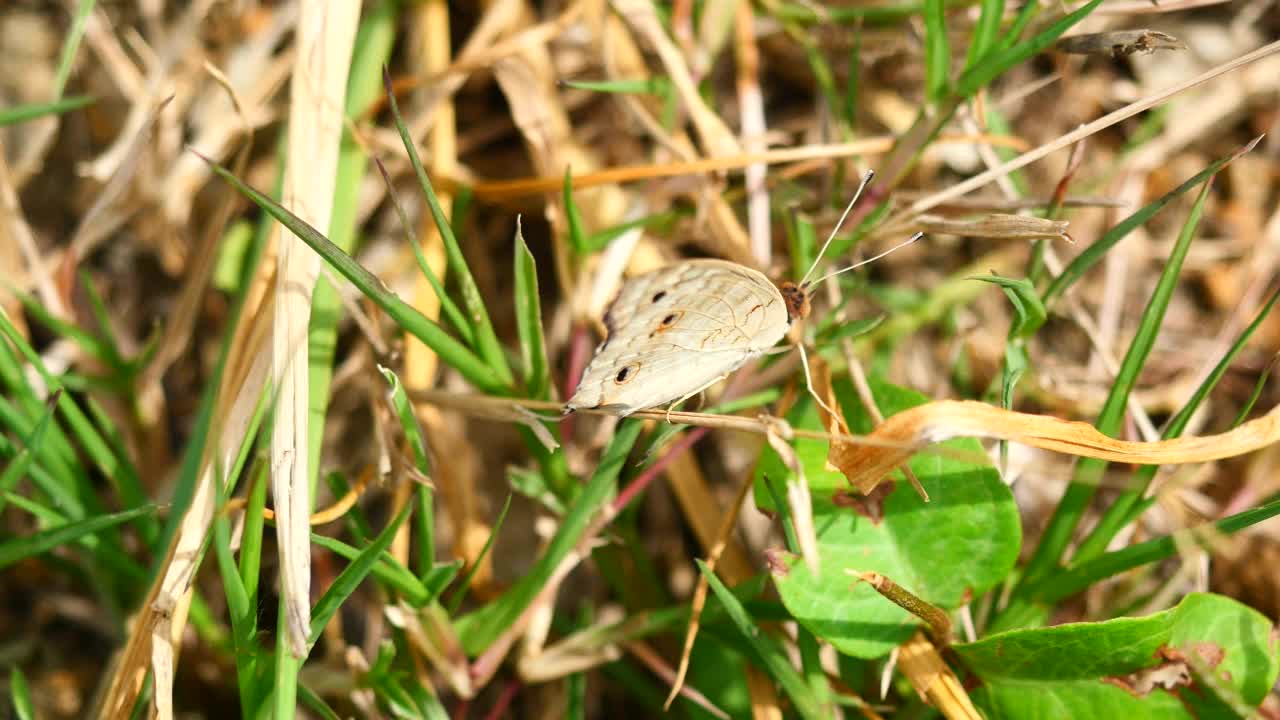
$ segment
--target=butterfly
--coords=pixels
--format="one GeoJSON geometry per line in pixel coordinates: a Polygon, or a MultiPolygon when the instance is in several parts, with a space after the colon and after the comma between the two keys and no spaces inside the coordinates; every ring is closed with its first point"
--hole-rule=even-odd
{"type": "MultiPolygon", "coordinates": [[[[818,264],[816,259],[800,283],[785,281],[776,285],[759,271],[733,262],[711,259],[688,260],[651,271],[626,282],[602,319],[608,333],[582,375],[576,390],[565,406],[566,413],[589,408],[625,416],[641,410],[666,405],[670,407],[705,390],[753,358],[766,353],[784,337],[793,324],[806,318],[810,310],[810,288],[825,280],[875,260],[922,237],[919,232],[906,241],[882,253],[812,281],[807,280],[818,264]]],[[[819,260],[872,176],[869,172],[817,256],[819,260]]]]}
{"type": "Polygon", "coordinates": [[[643,409],[665,405],[696,395],[755,357],[767,352],[785,336],[793,322],[808,316],[809,296],[806,287],[788,281],[776,286],[762,272],[724,260],[704,259],[681,262],[629,279],[603,317],[608,334],[584,372],[575,392],[566,404],[566,412],[582,408],[598,409],[624,416],[643,409]]]}

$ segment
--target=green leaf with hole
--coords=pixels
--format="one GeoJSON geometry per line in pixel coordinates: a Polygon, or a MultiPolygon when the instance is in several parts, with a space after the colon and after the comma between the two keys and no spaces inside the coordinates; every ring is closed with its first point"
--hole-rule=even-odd
{"type": "Polygon", "coordinates": [[[1273,685],[1280,670],[1280,654],[1272,636],[1272,622],[1256,611],[1223,596],[1197,593],[1187,596],[1174,608],[1146,616],[1001,633],[973,643],[952,646],[954,652],[982,683],[970,695],[988,717],[1015,720],[1054,717],[1082,717],[1140,719],[1231,717],[1252,712],[1273,685]]]}
{"type": "MultiPolygon", "coordinates": [[[[920,454],[909,463],[932,499],[926,504],[907,482],[900,481],[883,500],[883,516],[873,520],[849,504],[850,489],[844,475],[826,469],[827,442],[797,438],[795,445],[812,491],[821,572],[815,576],[804,563],[790,557],[773,577],[785,606],[805,628],[846,654],[866,658],[881,657],[912,635],[919,621],[846,572],[879,571],[921,598],[946,609],[958,608],[969,597],[993,587],[1009,574],[1019,553],[1021,526],[1012,494],[991,465],[934,454],[920,454]]],[[[924,395],[884,383],[872,382],[872,391],[881,410],[888,416],[926,401],[924,395]]],[[[866,432],[872,425],[848,380],[836,380],[834,388],[853,432],[866,432]]],[[[757,469],[756,503],[767,507],[772,505],[763,486],[763,475],[778,483],[788,480],[789,473],[777,454],[767,450],[757,469]]],[[[819,420],[813,402],[806,398],[787,417],[795,427],[819,428],[819,420]]],[[[984,453],[977,440],[967,439],[948,441],[945,446],[973,453],[979,461],[984,453]]]]}

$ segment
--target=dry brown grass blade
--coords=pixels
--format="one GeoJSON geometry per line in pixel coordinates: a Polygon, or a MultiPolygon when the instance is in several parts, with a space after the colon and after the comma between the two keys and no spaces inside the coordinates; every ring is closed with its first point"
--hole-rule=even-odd
{"type": "MultiPolygon", "coordinates": [[[[756,42],[755,15],[751,4],[739,2],[734,17],[737,79],[736,86],[739,101],[743,148],[749,153],[759,153],[765,150],[766,123],[763,94],[759,81],[759,49],[756,42]]],[[[770,267],[772,246],[770,207],[766,179],[767,166],[763,163],[752,163],[745,168],[745,188],[747,195],[748,230],[752,253],[760,267],[770,267]]]]}
{"type": "MultiPolygon", "coordinates": [[[[705,574],[700,573],[691,603],[691,613],[678,668],[669,694],[664,704],[664,710],[668,710],[677,695],[681,692],[687,672],[694,642],[699,628],[701,614],[705,606],[709,585],[705,574]]],[[[709,571],[714,571],[723,553],[730,545],[730,535],[737,522],[738,515],[747,493],[753,484],[752,478],[749,474],[741,483],[735,498],[726,511],[716,532],[715,541],[708,552],[706,564],[709,571]]]]}
{"type": "Polygon", "coordinates": [[[686,63],[679,50],[671,40],[656,13],[653,4],[645,0],[612,0],[613,7],[640,36],[644,37],[657,55],[682,102],[682,107],[696,130],[703,146],[710,156],[738,155],[742,152],[737,140],[718,115],[707,106],[701,95],[686,63]]]}
{"type": "Polygon", "coordinates": [[[901,646],[898,659],[900,669],[920,695],[925,698],[949,720],[980,720],[981,717],[955,674],[947,665],[937,650],[922,632],[917,632],[913,637],[901,646]]]}
{"type": "MultiPolygon", "coordinates": [[[[272,346],[272,376],[277,393],[271,439],[272,494],[277,518],[283,600],[290,651],[298,658],[307,656],[310,627],[310,489],[308,328],[312,295],[322,260],[296,237],[281,235],[272,346]]],[[[296,60],[290,89],[289,134],[283,204],[312,227],[328,228],[332,206],[338,156],[344,125],[344,99],[359,10],[357,3],[302,2],[299,16],[296,60]]]]}
{"type": "MultiPolygon", "coordinates": [[[[1004,440],[1062,453],[1117,462],[1153,465],[1199,463],[1242,455],[1280,441],[1280,405],[1268,413],[1222,434],[1146,442],[1120,440],[1104,435],[1087,423],[1006,410],[975,401],[939,401],[911,408],[890,417],[870,435],[884,441],[921,447],[956,437],[975,437],[1004,440]]],[[[887,473],[906,462],[914,451],[852,445],[837,441],[832,448],[833,462],[860,492],[870,493],[887,473]]]]}
{"type": "Polygon", "coordinates": [[[467,658],[459,640],[454,633],[443,608],[434,603],[420,609],[415,608],[402,600],[396,605],[389,605],[383,610],[389,622],[394,626],[403,630],[416,650],[427,658],[433,668],[443,676],[450,687],[460,698],[468,699],[474,696],[475,690],[469,671],[467,658]]]}

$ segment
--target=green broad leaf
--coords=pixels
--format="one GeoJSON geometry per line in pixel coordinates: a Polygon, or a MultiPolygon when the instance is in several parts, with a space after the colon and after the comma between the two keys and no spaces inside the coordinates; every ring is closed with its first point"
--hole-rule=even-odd
{"type": "Polygon", "coordinates": [[[988,717],[1012,720],[1053,717],[1123,718],[1127,720],[1220,717],[1232,717],[1259,704],[1280,674],[1280,655],[1273,638],[1271,621],[1256,611],[1223,596],[1197,593],[1187,596],[1175,608],[1143,617],[1006,632],[972,643],[952,646],[956,656],[983,682],[970,695],[988,717]],[[1150,685],[1158,678],[1173,686],[1150,685]]]}
{"type": "Polygon", "coordinates": [[[152,513],[156,510],[152,504],[117,513],[97,516],[51,528],[28,536],[11,539],[0,543],[0,570],[29,557],[35,556],[84,537],[152,513]]]}
{"type": "Polygon", "coordinates": [[[523,379],[528,396],[537,399],[549,399],[552,383],[549,365],[547,360],[536,265],[533,257],[523,237],[519,218],[518,217],[515,238],[515,300],[518,335],[520,343],[523,371],[523,379]]]}
{"type": "MultiPolygon", "coordinates": [[[[796,557],[773,575],[784,605],[804,627],[845,654],[865,658],[879,658],[910,637],[920,621],[846,572],[877,571],[926,601],[945,609],[959,608],[968,597],[992,588],[1006,578],[1018,555],[1022,532],[1013,496],[993,467],[934,454],[914,456],[909,465],[932,498],[926,504],[907,482],[899,482],[883,500],[883,517],[873,520],[848,505],[850,489],[844,475],[826,469],[827,442],[799,438],[794,443],[812,492],[821,572],[816,576],[796,557]]],[[[873,380],[871,389],[881,410],[888,416],[926,401],[922,394],[873,380]]],[[[765,474],[777,485],[790,479],[788,470],[777,455],[767,448],[756,471],[756,504],[768,508],[773,505],[763,484],[765,474]]],[[[872,425],[848,380],[836,380],[834,388],[853,432],[867,432],[872,425]]],[[[815,404],[806,396],[787,417],[794,427],[817,429],[821,426],[815,404]]],[[[980,456],[983,447],[973,439],[959,439],[944,444],[980,456]]]]}

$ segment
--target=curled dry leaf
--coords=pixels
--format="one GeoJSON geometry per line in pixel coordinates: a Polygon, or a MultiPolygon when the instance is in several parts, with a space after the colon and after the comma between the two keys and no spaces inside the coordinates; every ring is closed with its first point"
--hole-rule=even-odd
{"type": "Polygon", "coordinates": [[[1008,240],[1029,240],[1046,238],[1072,241],[1066,231],[1069,223],[1066,221],[1003,213],[992,213],[975,220],[957,220],[931,215],[922,216],[918,219],[919,229],[928,234],[940,234],[1008,240]]]}
{"type": "Polygon", "coordinates": [[[1052,451],[1116,462],[1139,464],[1176,464],[1197,463],[1239,456],[1280,441],[1280,405],[1261,417],[1222,434],[1147,442],[1124,441],[1106,436],[1087,423],[1005,410],[975,401],[940,401],[911,408],[890,417],[870,434],[871,438],[902,444],[894,447],[833,443],[828,458],[860,492],[867,493],[874,489],[886,474],[906,462],[915,451],[903,448],[913,445],[917,448],[958,437],[971,437],[1004,440],[1052,451]]]}
{"type": "Polygon", "coordinates": [[[1149,54],[1161,49],[1174,50],[1185,50],[1186,45],[1174,37],[1164,33],[1147,29],[1136,29],[1075,35],[1061,39],[1056,43],[1055,48],[1060,51],[1075,54],[1109,54],[1117,58],[1138,53],[1149,54]]]}

